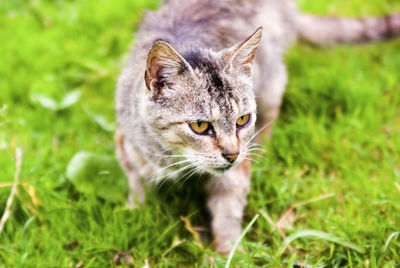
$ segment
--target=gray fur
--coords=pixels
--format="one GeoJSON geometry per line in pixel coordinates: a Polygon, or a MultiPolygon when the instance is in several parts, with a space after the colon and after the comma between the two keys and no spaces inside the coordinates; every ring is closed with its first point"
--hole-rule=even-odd
{"type": "MultiPolygon", "coordinates": [[[[116,95],[118,130],[116,134],[118,158],[128,177],[131,189],[130,205],[145,198],[140,176],[146,185],[167,177],[179,179],[194,172],[208,174],[208,206],[212,214],[212,232],[215,239],[214,248],[221,253],[227,253],[231,248],[231,242],[237,239],[240,234],[240,225],[247,194],[250,188],[250,165],[245,159],[254,131],[257,114],[260,123],[264,125],[277,117],[287,81],[287,74],[283,59],[285,51],[296,40],[298,30],[302,37],[324,45],[324,41],[312,34],[321,34],[328,25],[359,25],[353,20],[316,19],[299,13],[294,2],[287,0],[186,0],[170,0],[156,12],[148,12],[141,25],[131,59],[119,78],[116,95]],[[201,135],[194,133],[188,124],[199,121],[206,121],[212,123],[212,129],[201,135]],[[239,129],[235,121],[244,114],[251,114],[250,124],[239,129]],[[227,152],[239,155],[232,167],[223,154],[227,152]],[[261,41],[261,28],[254,32],[259,26],[263,27],[263,40],[261,41]],[[313,25],[319,20],[321,25],[313,25]]],[[[374,41],[386,33],[396,35],[400,32],[398,19],[395,15],[386,26],[390,30],[377,27],[362,28],[374,41]],[[379,28],[380,34],[373,35],[379,28]]],[[[358,41],[362,37],[351,38],[351,31],[342,36],[340,32],[332,31],[324,36],[326,42],[345,41],[358,41]]]]}
{"type": "Polygon", "coordinates": [[[378,17],[355,18],[339,17],[324,17],[307,14],[299,14],[297,20],[297,26],[300,37],[305,40],[315,44],[324,46],[339,43],[355,43],[374,42],[388,39],[400,36],[400,13],[399,13],[386,16],[378,17]]]}

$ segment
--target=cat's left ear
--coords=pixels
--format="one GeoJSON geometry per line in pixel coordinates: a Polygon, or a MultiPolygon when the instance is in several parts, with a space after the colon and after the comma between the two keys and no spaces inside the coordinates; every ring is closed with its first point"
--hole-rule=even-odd
{"type": "Polygon", "coordinates": [[[193,71],[191,67],[186,61],[170,44],[162,40],[157,40],[153,45],[148,54],[145,75],[145,81],[147,88],[157,94],[162,93],[163,88],[171,84],[179,78],[179,77],[188,73],[192,73],[193,71]]]}
{"type": "Polygon", "coordinates": [[[232,68],[237,71],[241,72],[247,75],[247,76],[251,76],[251,66],[257,49],[261,40],[263,28],[259,27],[253,34],[244,41],[228,49],[222,51],[224,57],[227,63],[226,68],[232,68]]]}

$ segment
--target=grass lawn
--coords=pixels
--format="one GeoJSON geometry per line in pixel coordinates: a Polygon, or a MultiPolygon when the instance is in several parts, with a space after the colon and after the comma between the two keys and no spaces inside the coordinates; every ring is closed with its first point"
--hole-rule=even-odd
{"type": "MultiPolygon", "coordinates": [[[[209,267],[213,263],[222,268],[228,259],[212,252],[208,236],[207,215],[200,180],[193,179],[183,184],[166,183],[148,192],[148,197],[142,208],[133,211],[125,210],[123,201],[127,190],[126,182],[114,159],[114,93],[116,80],[124,63],[138,22],[145,8],[156,8],[158,1],[128,0],[69,1],[65,0],[2,0],[0,6],[0,214],[4,212],[16,171],[15,151],[20,147],[23,153],[17,194],[11,206],[11,214],[0,234],[0,267],[108,267],[118,265],[118,259],[133,258],[133,266],[142,268],[146,263],[151,267],[209,267]]],[[[266,151],[253,167],[251,191],[243,226],[259,215],[242,240],[244,251],[236,254],[230,264],[246,267],[263,266],[268,267],[302,265],[337,267],[398,267],[400,260],[400,40],[386,43],[361,46],[342,46],[329,49],[320,49],[298,44],[286,56],[291,78],[284,100],[281,117],[276,123],[272,141],[264,144],[266,151]]],[[[320,14],[341,14],[354,16],[377,15],[400,10],[400,2],[395,0],[300,0],[299,4],[303,10],[320,14]]]]}

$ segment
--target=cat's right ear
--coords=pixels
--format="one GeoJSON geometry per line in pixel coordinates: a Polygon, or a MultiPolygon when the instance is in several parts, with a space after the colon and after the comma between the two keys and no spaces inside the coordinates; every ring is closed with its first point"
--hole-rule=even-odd
{"type": "Polygon", "coordinates": [[[251,76],[252,70],[252,63],[257,49],[261,41],[263,28],[259,27],[255,32],[244,41],[230,48],[223,51],[223,55],[227,60],[227,68],[232,68],[238,72],[244,73],[248,76],[251,76]]]}
{"type": "Polygon", "coordinates": [[[145,79],[146,87],[151,91],[158,95],[161,93],[163,88],[168,86],[171,87],[176,80],[181,76],[187,73],[187,72],[192,73],[193,71],[190,65],[186,61],[171,45],[166,42],[162,40],[157,40],[153,45],[148,54],[145,75],[145,79]]]}

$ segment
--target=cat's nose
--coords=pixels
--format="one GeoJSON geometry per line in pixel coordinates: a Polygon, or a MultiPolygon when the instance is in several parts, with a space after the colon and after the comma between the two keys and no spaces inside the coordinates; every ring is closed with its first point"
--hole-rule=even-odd
{"type": "Polygon", "coordinates": [[[237,152],[233,153],[229,151],[225,151],[227,152],[222,153],[222,156],[226,159],[232,164],[237,158],[239,155],[239,153],[237,152]]]}

